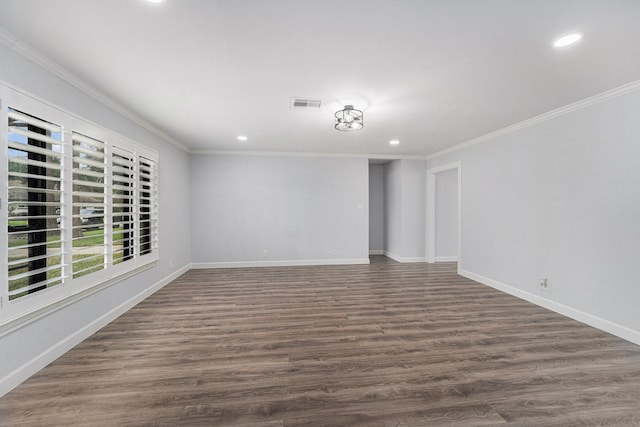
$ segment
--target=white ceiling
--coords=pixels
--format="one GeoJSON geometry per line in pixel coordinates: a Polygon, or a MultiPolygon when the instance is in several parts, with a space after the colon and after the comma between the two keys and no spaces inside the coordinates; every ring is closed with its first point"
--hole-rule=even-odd
{"type": "Polygon", "coordinates": [[[426,155],[619,86],[640,79],[640,0],[165,0],[157,5],[144,0],[0,0],[0,26],[100,91],[193,150],[229,150],[400,155],[426,155]],[[333,129],[333,113],[348,102],[364,111],[365,129],[346,134],[333,129]],[[289,104],[291,96],[321,98],[325,106],[319,111],[292,111],[289,104]],[[559,50],[550,45],[557,36],[574,31],[584,32],[584,39],[576,45],[559,50]],[[235,140],[241,134],[250,137],[245,143],[235,140]],[[398,138],[402,143],[392,147],[387,142],[398,138]]]}

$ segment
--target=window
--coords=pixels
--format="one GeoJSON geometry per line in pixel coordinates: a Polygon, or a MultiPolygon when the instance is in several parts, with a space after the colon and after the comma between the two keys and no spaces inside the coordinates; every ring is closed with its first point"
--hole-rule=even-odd
{"type": "Polygon", "coordinates": [[[106,268],[105,251],[106,247],[104,222],[106,205],[105,182],[106,169],[105,160],[105,143],[101,141],[73,131],[72,138],[73,150],[72,233],[72,251],[73,277],[79,277],[106,268]]]}
{"type": "Polygon", "coordinates": [[[0,161],[0,182],[6,190],[6,197],[0,192],[0,223],[7,231],[0,241],[0,256],[7,260],[0,284],[0,325],[96,286],[117,280],[120,276],[134,272],[158,259],[158,165],[156,153],[132,141],[9,88],[0,85],[2,145],[0,161]]]}
{"type": "Polygon", "coordinates": [[[140,194],[139,198],[140,214],[140,253],[143,255],[152,253],[157,248],[158,238],[158,222],[157,218],[158,206],[157,181],[156,162],[149,158],[140,155],[139,160],[139,176],[140,194]]]}
{"type": "Polygon", "coordinates": [[[57,225],[58,216],[61,207],[62,127],[12,108],[8,108],[7,156],[8,168],[7,180],[8,194],[7,208],[8,216],[8,255],[7,264],[9,301],[62,283],[61,233],[57,225]]]}
{"type": "Polygon", "coordinates": [[[112,193],[113,234],[112,241],[112,260],[115,265],[128,260],[133,257],[135,246],[135,241],[134,236],[135,232],[134,213],[133,209],[134,203],[134,185],[135,181],[134,160],[134,153],[118,147],[114,147],[112,155],[112,178],[113,176],[112,193]]]}

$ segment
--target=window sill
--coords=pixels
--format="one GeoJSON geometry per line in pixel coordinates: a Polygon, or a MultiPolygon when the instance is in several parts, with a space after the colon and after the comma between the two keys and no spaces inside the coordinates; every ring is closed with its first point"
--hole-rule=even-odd
{"type": "Polygon", "coordinates": [[[11,333],[26,326],[63,308],[75,303],[96,293],[115,284],[153,267],[157,264],[157,260],[153,260],[141,266],[105,281],[86,288],[76,293],[57,300],[12,319],[0,324],[0,337],[11,333]]]}

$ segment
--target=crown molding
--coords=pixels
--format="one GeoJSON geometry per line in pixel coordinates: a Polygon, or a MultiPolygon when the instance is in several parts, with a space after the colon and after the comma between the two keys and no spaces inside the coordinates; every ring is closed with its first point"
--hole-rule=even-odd
{"type": "Polygon", "coordinates": [[[395,160],[399,159],[422,160],[427,160],[474,146],[517,131],[561,116],[582,109],[640,90],[640,80],[635,81],[550,111],[492,132],[471,139],[453,146],[428,155],[404,155],[333,153],[312,153],[296,152],[220,150],[192,149],[109,97],[20,40],[12,34],[0,27],[0,42],[24,57],[111,109],[171,144],[188,153],[195,154],[228,155],[263,156],[320,157],[352,157],[395,160]]]}
{"type": "Polygon", "coordinates": [[[471,139],[456,145],[428,155],[402,155],[368,154],[323,153],[281,152],[247,151],[201,150],[193,149],[189,152],[193,154],[234,155],[259,156],[281,156],[304,157],[356,157],[372,159],[397,160],[405,159],[410,160],[427,160],[435,158],[483,143],[534,125],[595,105],[632,93],[640,90],[640,79],[618,87],[550,111],[492,132],[471,139]]]}
{"type": "Polygon", "coordinates": [[[396,155],[378,154],[356,153],[329,153],[307,152],[291,152],[269,151],[252,151],[230,150],[216,150],[192,149],[189,153],[197,155],[224,155],[247,156],[262,156],[285,157],[314,157],[337,158],[363,158],[370,159],[393,160],[425,160],[425,155],[396,155]]]}
{"type": "Polygon", "coordinates": [[[426,156],[427,160],[434,158],[466,148],[474,146],[514,132],[582,109],[613,99],[632,93],[636,91],[640,90],[640,79],[618,87],[550,111],[520,122],[486,134],[466,141],[451,147],[426,156]]]}
{"type": "Polygon", "coordinates": [[[58,64],[46,56],[22,41],[9,32],[0,27],[0,42],[20,55],[30,61],[47,71],[94,99],[126,118],[135,123],[171,144],[186,152],[191,152],[188,147],[137,114],[126,108],[108,96],[58,64]]]}
{"type": "Polygon", "coordinates": [[[0,42],[10,48],[14,47],[13,46],[18,40],[15,36],[7,31],[1,27],[0,28],[0,42]]]}

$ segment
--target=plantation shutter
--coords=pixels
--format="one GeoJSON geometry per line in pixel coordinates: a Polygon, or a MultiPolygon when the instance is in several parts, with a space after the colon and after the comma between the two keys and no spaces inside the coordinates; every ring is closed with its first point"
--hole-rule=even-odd
{"type": "Polygon", "coordinates": [[[106,168],[105,161],[105,143],[82,134],[74,132],[72,136],[73,150],[73,159],[72,230],[73,278],[79,277],[106,268],[105,256],[106,252],[105,215],[106,204],[105,181],[106,168]]]}
{"type": "Polygon", "coordinates": [[[129,260],[133,258],[137,247],[135,235],[136,231],[135,226],[135,185],[136,181],[135,170],[135,157],[133,152],[114,146],[112,149],[111,163],[112,181],[112,207],[113,223],[112,246],[112,263],[117,264],[129,260]]]}
{"type": "Polygon", "coordinates": [[[157,166],[156,162],[141,155],[139,158],[138,176],[139,180],[139,201],[140,223],[139,231],[140,233],[140,254],[145,255],[156,251],[158,247],[158,195],[157,172],[157,166]]]}
{"type": "Polygon", "coordinates": [[[7,111],[8,125],[7,139],[8,193],[8,263],[8,295],[11,300],[63,283],[63,248],[61,231],[59,227],[59,217],[62,206],[62,158],[64,146],[62,127],[38,117],[9,107],[7,111]]]}
{"type": "Polygon", "coordinates": [[[159,260],[159,233],[158,152],[55,106],[0,84],[0,188],[0,224],[6,231],[0,235],[0,329],[10,324],[20,325],[24,316],[40,316],[53,311],[62,304],[93,293],[149,268],[159,260]]]}

